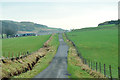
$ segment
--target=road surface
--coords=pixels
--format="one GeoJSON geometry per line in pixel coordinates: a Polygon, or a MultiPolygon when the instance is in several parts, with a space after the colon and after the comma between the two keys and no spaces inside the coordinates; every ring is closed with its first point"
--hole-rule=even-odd
{"type": "Polygon", "coordinates": [[[67,57],[68,45],[64,42],[62,34],[59,34],[59,40],[60,44],[58,48],[58,50],[55,56],[49,66],[39,74],[36,76],[34,77],[37,78],[68,78],[67,75],[68,74],[67,69],[67,57]]]}

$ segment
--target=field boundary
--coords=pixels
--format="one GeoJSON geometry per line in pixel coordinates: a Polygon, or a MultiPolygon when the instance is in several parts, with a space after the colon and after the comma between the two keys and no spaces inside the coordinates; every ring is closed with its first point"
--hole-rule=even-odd
{"type": "Polygon", "coordinates": [[[53,39],[51,38],[55,35],[54,34],[51,36],[50,37],[44,44],[43,47],[38,50],[38,51],[31,53],[27,52],[29,53],[26,55],[15,58],[6,59],[2,59],[0,60],[1,64],[1,67],[5,67],[3,68],[2,69],[2,79],[8,78],[14,76],[16,76],[22,73],[24,73],[30,70],[32,70],[32,69],[37,62],[38,62],[40,58],[44,57],[49,50],[49,46],[48,43],[53,39]],[[10,70],[11,71],[5,71],[4,68],[6,68],[6,69],[12,66],[14,67],[14,71],[10,70]],[[19,65],[15,66],[14,65],[18,64],[19,65]],[[18,69],[19,66],[20,69],[18,69]]]}
{"type": "MultiPolygon", "coordinates": [[[[80,51],[78,51],[76,46],[74,42],[69,39],[66,33],[64,33],[65,36],[68,41],[71,42],[72,46],[74,46],[76,50],[77,54],[77,56],[79,56],[83,64],[87,65],[88,67],[96,73],[96,72],[100,74],[102,74],[101,71],[101,64],[102,66],[101,62],[97,63],[99,62],[95,62],[91,60],[86,59],[82,57],[81,53],[78,52],[80,51]],[[98,69],[98,67],[99,67],[99,68],[98,69]]],[[[109,67],[109,77],[106,73],[106,65],[105,63],[103,67],[104,67],[103,73],[104,72],[103,74],[105,78],[110,78],[112,80],[113,79],[112,76],[112,72],[111,68],[112,68],[110,64],[109,67]]]]}
{"type": "MultiPolygon", "coordinates": [[[[13,60],[11,61],[21,59],[26,57],[30,55],[35,53],[36,51],[35,52],[27,51],[25,52],[20,52],[17,54],[12,52],[11,54],[10,51],[8,57],[4,57],[0,59],[0,62],[1,60],[4,64],[4,60],[13,60]],[[15,54],[19,56],[17,57],[15,57],[15,54]]],[[[51,37],[55,34],[51,35],[47,41],[43,44],[41,48],[42,48],[46,45],[45,44],[49,42],[50,39],[51,41],[51,37]]],[[[39,50],[38,48],[37,52],[39,50]]]]}

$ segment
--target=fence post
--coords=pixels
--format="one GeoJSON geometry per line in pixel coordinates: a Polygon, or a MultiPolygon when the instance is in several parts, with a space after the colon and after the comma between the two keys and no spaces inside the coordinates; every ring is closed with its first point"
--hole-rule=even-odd
{"type": "Polygon", "coordinates": [[[22,53],[25,55],[25,52],[22,53]]]}
{"type": "Polygon", "coordinates": [[[29,54],[28,50],[27,53],[28,54],[29,54]]]}
{"type": "Polygon", "coordinates": [[[83,57],[83,62],[85,65],[85,59],[83,57]]]}
{"type": "Polygon", "coordinates": [[[95,68],[95,62],[93,60],[93,71],[95,68]]]}
{"type": "Polygon", "coordinates": [[[17,57],[20,57],[20,53],[19,51],[19,56],[17,57]]]}
{"type": "Polygon", "coordinates": [[[96,72],[97,70],[97,61],[96,63],[96,72]]]}
{"type": "Polygon", "coordinates": [[[106,78],[106,72],[105,63],[104,66],[104,75],[106,78]]]}
{"type": "Polygon", "coordinates": [[[90,59],[89,61],[88,65],[89,63],[89,69],[90,67],[90,59]]]}
{"type": "Polygon", "coordinates": [[[22,57],[24,55],[23,51],[22,53],[22,57]]]}
{"type": "Polygon", "coordinates": [[[85,59],[83,57],[83,62],[85,65],[85,59]]]}
{"type": "Polygon", "coordinates": [[[86,59],[85,60],[85,64],[87,64],[86,59]]]}
{"type": "Polygon", "coordinates": [[[118,65],[118,76],[120,80],[120,67],[118,65]]]}
{"type": "Polygon", "coordinates": [[[14,54],[16,54],[15,57],[17,57],[17,52],[14,54]]]}
{"type": "Polygon", "coordinates": [[[91,70],[92,68],[92,60],[91,62],[91,70]]]}
{"type": "Polygon", "coordinates": [[[2,56],[6,57],[5,53],[6,52],[2,53],[2,56]]]}
{"type": "Polygon", "coordinates": [[[19,57],[19,53],[17,51],[17,57],[19,57]]]}
{"type": "Polygon", "coordinates": [[[13,55],[15,58],[15,53],[13,51],[13,55]]]}
{"type": "Polygon", "coordinates": [[[101,74],[101,63],[99,63],[100,72],[101,74]]]}
{"type": "Polygon", "coordinates": [[[112,76],[111,65],[109,65],[110,75],[111,80],[112,80],[112,76]]]}
{"type": "Polygon", "coordinates": [[[81,58],[82,64],[83,62],[83,58],[81,58]]]}
{"type": "Polygon", "coordinates": [[[86,65],[88,65],[88,60],[86,58],[86,65]]]}
{"type": "Polygon", "coordinates": [[[12,53],[12,58],[13,56],[13,51],[12,53]]]}
{"type": "Polygon", "coordinates": [[[10,58],[10,51],[8,54],[9,56],[8,57],[10,58]]]}
{"type": "Polygon", "coordinates": [[[4,53],[2,51],[1,56],[5,57],[4,56],[4,53]]]}

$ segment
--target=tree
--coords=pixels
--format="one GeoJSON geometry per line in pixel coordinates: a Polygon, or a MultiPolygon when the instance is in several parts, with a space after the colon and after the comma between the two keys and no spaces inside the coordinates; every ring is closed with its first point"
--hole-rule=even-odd
{"type": "Polygon", "coordinates": [[[18,29],[16,24],[6,22],[2,21],[2,34],[6,34],[8,39],[9,34],[11,36],[17,33],[18,29]]]}
{"type": "MultiPolygon", "coordinates": [[[[0,33],[3,39],[2,28],[2,22],[0,20],[0,33]]],[[[1,37],[0,36],[0,38],[1,38],[1,37]]]]}

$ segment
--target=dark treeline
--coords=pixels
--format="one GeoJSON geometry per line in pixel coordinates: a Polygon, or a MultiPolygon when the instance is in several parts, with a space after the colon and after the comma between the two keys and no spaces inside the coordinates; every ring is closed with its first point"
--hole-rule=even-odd
{"type": "Polygon", "coordinates": [[[47,26],[39,24],[38,24],[31,22],[18,22],[7,20],[1,20],[0,23],[0,33],[2,36],[3,39],[3,34],[6,34],[7,38],[10,36],[12,36],[18,32],[16,31],[31,31],[35,30],[36,26],[38,28],[47,28],[47,26]]]}
{"type": "Polygon", "coordinates": [[[120,20],[110,20],[112,21],[108,21],[98,24],[98,26],[104,25],[108,25],[113,24],[118,25],[120,22],[120,20]]]}
{"type": "Polygon", "coordinates": [[[11,36],[17,33],[18,29],[17,25],[12,23],[7,23],[3,21],[2,24],[2,37],[3,39],[3,34],[7,34],[6,35],[8,39],[8,36],[11,36]]]}

